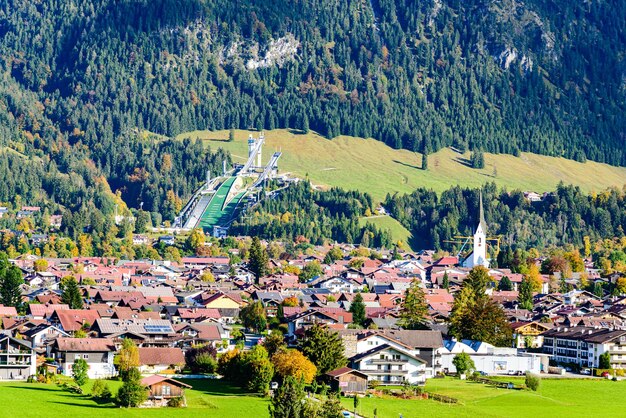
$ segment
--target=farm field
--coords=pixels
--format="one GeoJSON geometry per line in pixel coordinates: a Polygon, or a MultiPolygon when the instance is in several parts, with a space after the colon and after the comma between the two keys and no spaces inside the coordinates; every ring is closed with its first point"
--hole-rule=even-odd
{"type": "MultiPolygon", "coordinates": [[[[622,187],[626,182],[626,168],[591,162],[581,163],[561,158],[522,153],[520,157],[508,155],[485,154],[485,168],[480,170],[473,169],[468,166],[469,152],[462,154],[448,148],[431,155],[428,160],[429,170],[421,171],[421,155],[407,150],[396,150],[379,141],[346,136],[341,136],[328,140],[314,133],[300,134],[294,131],[280,129],[265,132],[266,142],[263,152],[263,161],[267,162],[274,151],[282,150],[283,154],[278,164],[280,172],[288,172],[303,178],[307,176],[316,186],[337,186],[369,192],[378,201],[383,201],[387,193],[409,193],[419,187],[425,187],[440,192],[454,185],[477,187],[487,182],[493,181],[500,186],[540,192],[553,190],[561,180],[567,184],[576,184],[586,191],[600,191],[611,186],[622,187]]],[[[186,137],[204,139],[208,147],[215,148],[221,147],[231,152],[234,162],[244,162],[247,156],[247,139],[249,131],[235,130],[235,141],[227,142],[229,130],[217,131],[195,131],[178,135],[179,140],[186,137]]],[[[258,132],[253,132],[254,137],[258,137],[258,132]]]]}

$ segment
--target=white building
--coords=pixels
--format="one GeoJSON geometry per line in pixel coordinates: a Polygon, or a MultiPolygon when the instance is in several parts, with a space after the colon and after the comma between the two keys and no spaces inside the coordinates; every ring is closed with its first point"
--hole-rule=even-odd
{"type": "Polygon", "coordinates": [[[595,327],[579,327],[557,327],[543,333],[543,349],[544,353],[552,355],[555,361],[562,363],[574,363],[584,367],[590,367],[599,368],[600,356],[605,353],[609,353],[609,357],[611,368],[626,369],[626,330],[597,329],[595,327]]]}
{"type": "Polygon", "coordinates": [[[439,370],[438,350],[444,345],[440,331],[420,330],[346,330],[341,332],[347,356],[353,368],[369,375],[369,380],[378,380],[383,384],[397,384],[405,379],[412,383],[422,383],[428,378],[433,377],[439,370]],[[376,354],[378,358],[372,358],[371,354],[376,354]],[[381,347],[385,350],[381,353],[381,347]]]}
{"type": "Polygon", "coordinates": [[[482,193],[480,194],[479,215],[480,220],[473,237],[473,250],[463,262],[463,267],[470,268],[481,265],[489,269],[489,261],[486,254],[486,236],[487,228],[484,216],[482,193]]]}
{"type": "Polygon", "coordinates": [[[361,354],[351,357],[350,362],[352,368],[368,375],[368,380],[376,380],[383,384],[400,384],[406,381],[412,384],[424,383],[426,379],[426,362],[422,359],[411,354],[406,350],[387,344],[382,344],[371,349],[361,354]]]}
{"type": "Polygon", "coordinates": [[[474,362],[476,370],[489,374],[526,373],[524,372],[539,373],[543,370],[547,370],[549,356],[543,354],[529,353],[521,352],[514,348],[496,347],[490,344],[478,341],[464,340],[461,342],[454,340],[445,340],[443,348],[439,350],[440,360],[442,369],[451,373],[456,373],[456,368],[453,363],[453,360],[456,355],[463,352],[468,354],[474,362]]]}
{"type": "Polygon", "coordinates": [[[113,344],[112,340],[104,338],[58,338],[53,345],[52,350],[54,356],[61,366],[63,375],[71,376],[72,372],[73,364],[76,359],[82,359],[86,361],[88,365],[88,375],[90,379],[108,378],[116,375],[116,371],[114,364],[115,345],[113,344]]]}

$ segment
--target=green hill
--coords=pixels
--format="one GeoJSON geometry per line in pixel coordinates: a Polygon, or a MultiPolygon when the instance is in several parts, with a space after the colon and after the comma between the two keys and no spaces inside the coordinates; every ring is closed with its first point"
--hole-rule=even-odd
{"type": "Polygon", "coordinates": [[[401,241],[410,248],[410,245],[412,241],[412,235],[400,222],[388,215],[376,215],[371,217],[364,217],[360,218],[359,223],[362,225],[369,223],[382,230],[390,230],[394,242],[401,241]]]}
{"type": "MultiPolygon", "coordinates": [[[[279,173],[288,172],[303,178],[307,176],[313,184],[323,187],[336,186],[369,192],[378,201],[382,201],[387,193],[409,193],[421,186],[440,192],[454,185],[475,187],[493,181],[499,186],[505,186],[510,189],[532,190],[538,192],[554,190],[559,182],[578,185],[587,192],[599,191],[613,186],[621,188],[626,183],[626,169],[588,161],[583,163],[561,158],[524,153],[517,157],[510,155],[485,153],[485,168],[479,170],[468,167],[469,152],[461,155],[448,147],[429,156],[429,167],[427,171],[421,170],[421,155],[405,150],[395,150],[376,140],[342,136],[329,140],[314,133],[302,134],[288,130],[273,130],[265,132],[266,140],[263,159],[266,163],[274,151],[280,150],[284,153],[279,162],[279,173]]],[[[247,155],[247,143],[248,131],[236,130],[234,142],[227,142],[228,131],[196,131],[183,134],[177,138],[201,138],[214,150],[220,147],[230,151],[234,162],[243,162],[247,155]]]]}

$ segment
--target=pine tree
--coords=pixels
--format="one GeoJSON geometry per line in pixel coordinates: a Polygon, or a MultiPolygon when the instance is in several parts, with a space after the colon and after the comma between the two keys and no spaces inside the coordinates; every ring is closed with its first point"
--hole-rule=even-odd
{"type": "Polygon", "coordinates": [[[498,290],[501,291],[512,291],[513,289],[513,285],[511,281],[508,277],[509,276],[504,276],[500,281],[498,284],[498,290]]]}
{"type": "Polygon", "coordinates": [[[399,325],[406,329],[424,329],[428,308],[426,301],[425,294],[418,280],[414,280],[406,292],[404,301],[403,301],[399,316],[399,325]]]}
{"type": "Polygon", "coordinates": [[[337,333],[327,329],[318,324],[315,324],[305,332],[305,336],[300,345],[302,351],[317,367],[318,376],[323,376],[328,372],[346,365],[347,361],[344,355],[344,348],[342,340],[337,333]]]}
{"type": "Polygon", "coordinates": [[[20,269],[14,265],[10,264],[6,253],[2,252],[0,255],[0,303],[6,306],[17,307],[21,304],[21,294],[20,285],[24,283],[20,269]]]}
{"type": "Polygon", "coordinates": [[[304,384],[291,376],[287,376],[273,395],[269,408],[270,418],[304,418],[303,413],[304,400],[305,396],[304,389],[304,384]]]}
{"type": "Polygon", "coordinates": [[[61,286],[62,294],[61,299],[63,303],[68,305],[72,309],[82,309],[83,305],[83,300],[81,291],[75,278],[70,275],[62,280],[61,286]]]}
{"type": "Polygon", "coordinates": [[[472,167],[472,168],[479,169],[483,169],[485,166],[484,155],[482,151],[483,150],[477,149],[472,152],[472,153],[470,157],[470,163],[472,167]]]}
{"type": "Polygon", "coordinates": [[[449,277],[447,271],[443,273],[444,274],[442,282],[442,288],[448,290],[449,290],[449,277]]]}
{"type": "Polygon", "coordinates": [[[521,308],[526,309],[532,311],[533,309],[533,286],[531,281],[525,277],[524,277],[519,287],[518,301],[521,308]]]}
{"type": "Polygon", "coordinates": [[[85,359],[80,358],[76,358],[72,366],[72,376],[75,383],[79,386],[85,385],[88,381],[88,374],[87,372],[89,367],[85,359]]]}
{"type": "Polygon", "coordinates": [[[428,168],[428,155],[425,151],[422,155],[422,170],[427,170],[428,168]]]}
{"type": "Polygon", "coordinates": [[[363,300],[361,293],[357,293],[352,302],[349,310],[353,316],[353,323],[360,326],[364,326],[366,318],[366,307],[363,300]]]}
{"type": "Polygon", "coordinates": [[[141,383],[141,374],[137,368],[130,368],[126,374],[123,385],[119,389],[117,397],[117,402],[120,406],[127,407],[136,407],[142,404],[147,398],[147,392],[145,388],[141,383]]]}
{"type": "Polygon", "coordinates": [[[251,247],[249,251],[249,264],[250,270],[254,273],[255,277],[255,282],[258,284],[260,278],[266,275],[268,271],[268,266],[269,258],[267,253],[265,249],[262,245],[258,236],[255,236],[252,241],[251,247]]]}

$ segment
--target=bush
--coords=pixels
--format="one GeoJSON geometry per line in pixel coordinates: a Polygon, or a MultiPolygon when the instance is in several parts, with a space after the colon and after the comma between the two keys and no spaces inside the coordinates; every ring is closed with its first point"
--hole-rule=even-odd
{"type": "Polygon", "coordinates": [[[179,408],[183,406],[184,402],[184,398],[181,396],[177,397],[175,397],[170,399],[167,404],[168,407],[177,408],[179,408]]]}
{"type": "Polygon", "coordinates": [[[103,389],[104,391],[105,384],[103,380],[102,379],[98,379],[93,382],[93,383],[91,391],[91,397],[94,398],[99,398],[102,394],[103,389]]]}
{"type": "Polygon", "coordinates": [[[527,388],[533,391],[537,391],[539,387],[540,383],[540,378],[537,376],[530,373],[526,373],[525,383],[527,388]]]}
{"type": "Polygon", "coordinates": [[[217,368],[217,359],[216,361],[217,350],[211,345],[204,345],[200,346],[194,346],[185,353],[185,358],[187,366],[193,373],[214,373],[217,368]]]}
{"type": "Polygon", "coordinates": [[[100,396],[99,401],[104,402],[109,402],[113,399],[113,395],[111,391],[108,386],[109,385],[105,385],[100,396]]]}
{"type": "Polygon", "coordinates": [[[604,373],[609,373],[609,375],[622,377],[626,376],[626,370],[622,369],[594,369],[594,375],[600,377],[604,373]]]}
{"type": "Polygon", "coordinates": [[[376,380],[372,380],[368,382],[368,385],[370,389],[376,389],[379,385],[380,387],[380,381],[376,380]]]}
{"type": "Polygon", "coordinates": [[[468,353],[463,352],[458,354],[454,357],[452,362],[456,369],[459,375],[476,370],[476,366],[468,353]]]}

